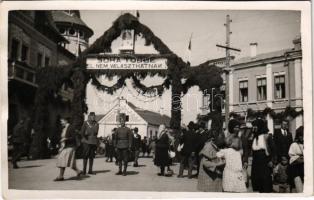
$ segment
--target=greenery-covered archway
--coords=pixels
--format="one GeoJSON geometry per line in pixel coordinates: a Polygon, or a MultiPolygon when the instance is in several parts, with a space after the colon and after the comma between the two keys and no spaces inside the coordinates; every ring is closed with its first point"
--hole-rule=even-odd
{"type": "MultiPolygon", "coordinates": [[[[73,99],[71,105],[71,111],[72,123],[78,131],[84,120],[84,114],[88,110],[85,102],[86,94],[86,86],[89,81],[98,89],[106,92],[112,94],[118,89],[125,85],[125,80],[130,78],[134,81],[134,86],[140,89],[144,93],[148,93],[153,90],[157,90],[159,95],[163,94],[164,88],[169,89],[171,84],[172,99],[171,106],[172,106],[170,127],[179,131],[181,122],[181,95],[187,93],[192,86],[198,86],[201,91],[211,91],[211,88],[219,89],[223,82],[221,76],[222,70],[215,66],[208,66],[204,64],[197,66],[191,67],[175,54],[146,26],[140,23],[138,19],[129,13],[126,13],[118,18],[109,29],[78,57],[77,61],[70,66],[62,68],[58,67],[50,67],[42,69],[38,72],[37,76],[39,87],[35,98],[35,107],[34,126],[35,134],[32,146],[32,154],[33,158],[39,158],[43,157],[45,150],[45,141],[48,137],[45,134],[45,117],[47,110],[47,105],[58,91],[64,82],[70,82],[73,88],[73,99]],[[104,70],[90,71],[86,69],[86,57],[91,54],[107,53],[111,51],[111,43],[120,36],[122,31],[126,29],[133,29],[136,35],[145,38],[145,45],[151,45],[156,49],[159,54],[141,56],[149,56],[162,57],[167,59],[168,70],[144,70],[138,71],[134,70],[130,71],[124,70],[104,70]],[[165,81],[160,85],[147,87],[140,82],[146,77],[156,75],[164,77],[165,81]],[[101,84],[96,78],[102,75],[109,77],[118,76],[117,83],[110,87],[101,84]],[[181,82],[184,78],[185,82],[181,82]]],[[[116,55],[119,56],[136,56],[134,55],[116,55]]]]}

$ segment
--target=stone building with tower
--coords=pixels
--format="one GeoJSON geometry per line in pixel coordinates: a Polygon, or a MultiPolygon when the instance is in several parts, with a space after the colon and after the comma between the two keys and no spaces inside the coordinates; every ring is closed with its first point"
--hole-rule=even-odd
{"type": "Polygon", "coordinates": [[[93,34],[93,30],[86,25],[84,21],[80,18],[80,12],[76,10],[63,10],[59,11],[51,11],[52,17],[52,18],[58,29],[60,34],[69,42],[62,42],[60,45],[75,55],[78,56],[80,52],[85,50],[88,47],[89,43],[89,39],[93,34]]]}
{"type": "MultiPolygon", "coordinates": [[[[59,17],[55,22],[54,11],[27,11],[19,10],[9,12],[8,43],[8,94],[9,102],[8,125],[8,134],[10,135],[15,124],[23,117],[32,118],[33,114],[34,101],[38,85],[36,79],[36,74],[37,70],[47,67],[65,67],[75,61],[77,57],[76,53],[73,49],[77,42],[72,40],[65,34],[60,33],[60,29],[59,24],[63,24],[59,17]]],[[[69,85],[63,85],[59,93],[54,94],[55,99],[51,100],[52,104],[48,105],[48,110],[53,112],[47,113],[47,120],[48,126],[47,135],[53,135],[56,127],[56,122],[59,116],[69,112],[70,107],[70,103],[72,99],[72,91],[69,85]]],[[[74,18],[72,25],[75,21],[79,21],[84,35],[83,42],[80,42],[82,50],[88,46],[88,38],[94,33],[79,19],[79,12],[75,10],[75,15],[65,18],[65,24],[67,24],[70,18],[74,18]]],[[[82,30],[78,28],[77,30],[82,30]]]]}

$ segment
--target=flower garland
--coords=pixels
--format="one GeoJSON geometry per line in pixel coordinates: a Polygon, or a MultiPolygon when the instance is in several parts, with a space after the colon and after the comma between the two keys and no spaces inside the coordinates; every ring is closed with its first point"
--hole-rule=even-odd
{"type": "MultiPolygon", "coordinates": [[[[289,116],[293,118],[291,119],[294,119],[300,115],[304,114],[303,113],[303,109],[299,110],[301,111],[296,111],[296,109],[289,106],[287,106],[284,111],[280,112],[276,112],[274,109],[267,107],[264,110],[260,111],[254,111],[253,109],[249,108],[248,108],[246,112],[247,114],[247,118],[253,118],[262,117],[266,117],[268,114],[271,118],[280,120],[280,121],[285,119],[289,116]]],[[[243,115],[242,117],[240,114],[233,112],[232,112],[228,115],[231,117],[233,117],[237,119],[243,119],[243,115]]]]}
{"type": "Polygon", "coordinates": [[[93,85],[99,90],[106,92],[111,95],[119,89],[123,87],[124,85],[125,87],[125,83],[126,77],[122,77],[118,79],[116,83],[112,86],[107,86],[99,82],[99,81],[94,74],[93,76],[92,74],[91,79],[91,84],[93,85]]]}
{"type": "Polygon", "coordinates": [[[163,93],[165,88],[168,89],[169,89],[170,85],[170,80],[167,78],[165,79],[163,83],[159,85],[155,85],[151,86],[148,87],[141,83],[141,82],[134,74],[132,77],[133,83],[133,87],[141,90],[143,94],[150,93],[155,93],[157,91],[158,96],[162,96],[163,93]]]}
{"type": "Polygon", "coordinates": [[[270,117],[274,119],[277,119],[282,120],[288,117],[289,115],[293,119],[303,114],[303,109],[299,110],[301,111],[296,111],[296,109],[289,106],[287,106],[284,111],[276,113],[275,110],[268,107],[267,107],[262,111],[255,111],[250,108],[247,111],[247,116],[250,117],[255,118],[261,116],[259,117],[264,117],[268,115],[268,113],[270,117]]]}

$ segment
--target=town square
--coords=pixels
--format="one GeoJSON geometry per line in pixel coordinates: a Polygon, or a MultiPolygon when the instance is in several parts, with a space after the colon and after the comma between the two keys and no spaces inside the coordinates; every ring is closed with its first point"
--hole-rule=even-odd
{"type": "Polygon", "coordinates": [[[105,191],[258,193],[303,193],[305,184],[304,163],[304,136],[303,69],[303,57],[301,25],[301,11],[295,10],[10,10],[8,17],[8,120],[7,124],[8,188],[15,190],[82,190],[105,191]]]}

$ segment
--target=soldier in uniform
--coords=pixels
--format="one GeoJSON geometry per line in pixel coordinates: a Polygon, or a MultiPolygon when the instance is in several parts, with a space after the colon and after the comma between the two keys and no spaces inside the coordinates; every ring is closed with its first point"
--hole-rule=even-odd
{"type": "Polygon", "coordinates": [[[92,169],[93,169],[93,162],[95,157],[95,153],[97,148],[97,136],[99,128],[98,124],[95,120],[95,113],[91,111],[88,117],[88,120],[83,123],[80,133],[82,137],[83,153],[83,174],[86,174],[87,163],[89,159],[89,169],[88,174],[92,174],[95,175],[95,174],[92,169]]]}
{"type": "Polygon", "coordinates": [[[128,162],[128,154],[130,153],[132,145],[132,141],[133,135],[131,129],[125,126],[125,118],[124,116],[120,116],[120,127],[116,129],[116,133],[115,137],[114,144],[117,154],[119,169],[119,171],[115,174],[117,175],[121,175],[125,176],[128,174],[126,173],[128,162]],[[122,161],[124,167],[122,173],[122,161]]]}

